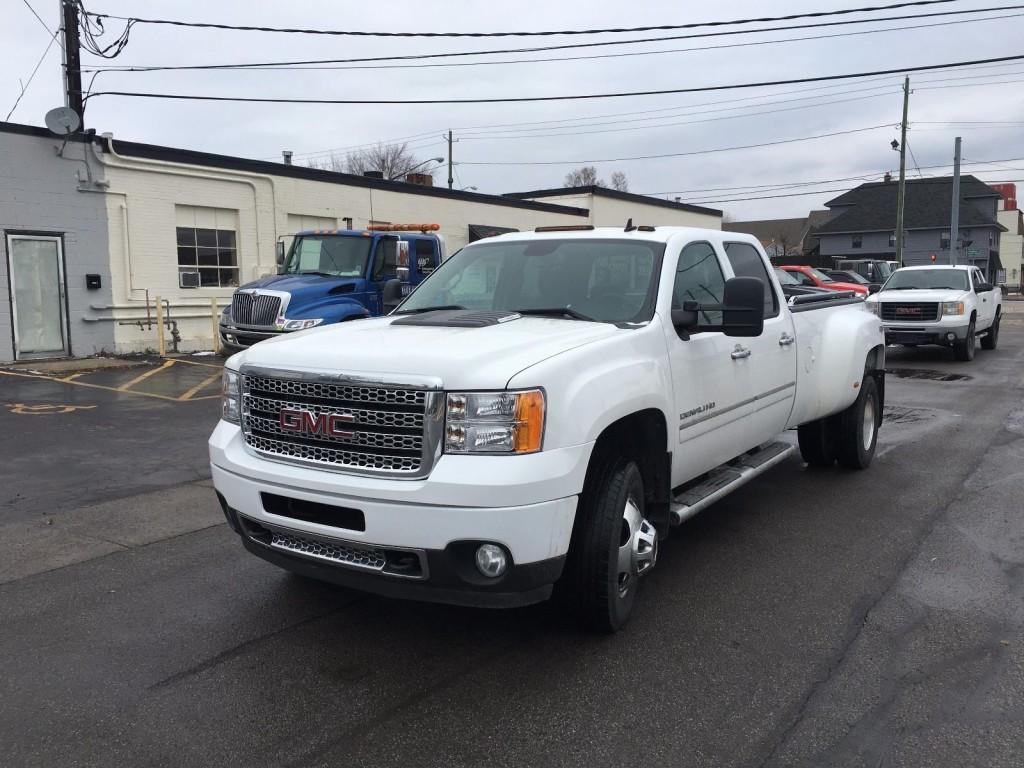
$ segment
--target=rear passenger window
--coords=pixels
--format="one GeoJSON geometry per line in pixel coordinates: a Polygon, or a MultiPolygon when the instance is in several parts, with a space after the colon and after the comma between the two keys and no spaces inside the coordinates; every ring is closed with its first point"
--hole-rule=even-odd
{"type": "Polygon", "coordinates": [[[774,317],[778,312],[778,302],[762,258],[756,248],[747,243],[734,242],[725,244],[726,255],[736,276],[756,277],[762,281],[764,288],[764,318],[774,317]]]}
{"type": "MultiPolygon", "coordinates": [[[[688,245],[681,251],[675,277],[672,306],[673,309],[682,309],[684,301],[694,301],[704,304],[721,304],[724,296],[724,277],[715,252],[710,244],[701,242],[688,245]]],[[[717,326],[722,324],[722,311],[701,311],[699,319],[700,324],[717,326]]]]}

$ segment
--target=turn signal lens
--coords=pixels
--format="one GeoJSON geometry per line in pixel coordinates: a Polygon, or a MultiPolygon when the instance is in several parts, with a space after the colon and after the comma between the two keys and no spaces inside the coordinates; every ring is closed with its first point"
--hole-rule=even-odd
{"type": "Polygon", "coordinates": [[[517,428],[515,434],[515,452],[520,453],[536,452],[540,450],[542,440],[545,410],[544,395],[539,389],[527,392],[520,393],[517,398],[516,413],[517,428]]]}

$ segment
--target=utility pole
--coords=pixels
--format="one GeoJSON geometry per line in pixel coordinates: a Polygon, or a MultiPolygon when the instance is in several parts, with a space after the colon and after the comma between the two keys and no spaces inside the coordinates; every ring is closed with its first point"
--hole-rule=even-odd
{"type": "Polygon", "coordinates": [[[896,220],[896,252],[895,257],[899,266],[903,267],[904,237],[904,208],[906,180],[906,140],[910,89],[909,84],[909,75],[904,82],[903,112],[901,126],[901,136],[899,149],[900,159],[896,220]]]}
{"type": "Polygon", "coordinates": [[[952,189],[951,219],[950,230],[950,264],[954,265],[958,264],[959,232],[960,183],[961,137],[955,137],[954,171],[952,189]]]}
{"type": "Polygon", "coordinates": [[[84,130],[84,108],[82,82],[80,66],[79,16],[77,6],[69,0],[61,0],[63,53],[64,69],[65,104],[77,113],[82,122],[81,130],[84,130]]]}
{"type": "Polygon", "coordinates": [[[447,183],[449,189],[453,189],[454,180],[453,175],[453,160],[452,156],[453,146],[453,134],[450,128],[447,135],[448,149],[448,176],[447,183]]]}

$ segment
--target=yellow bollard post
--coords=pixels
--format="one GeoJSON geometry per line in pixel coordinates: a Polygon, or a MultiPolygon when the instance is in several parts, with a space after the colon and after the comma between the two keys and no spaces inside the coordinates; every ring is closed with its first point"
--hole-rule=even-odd
{"type": "Polygon", "coordinates": [[[158,352],[160,357],[164,357],[166,350],[164,331],[164,317],[162,300],[160,296],[155,296],[156,306],[156,313],[158,345],[158,352]]]}
{"type": "Polygon", "coordinates": [[[212,349],[214,353],[218,353],[221,351],[219,337],[219,315],[217,303],[217,299],[211,296],[211,318],[212,336],[213,340],[212,345],[212,349]]]}

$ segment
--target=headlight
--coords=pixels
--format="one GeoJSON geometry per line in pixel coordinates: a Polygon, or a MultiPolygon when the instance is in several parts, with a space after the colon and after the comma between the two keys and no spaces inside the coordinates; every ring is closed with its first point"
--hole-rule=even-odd
{"type": "Polygon", "coordinates": [[[449,453],[532,453],[540,450],[543,436],[545,409],[545,395],[540,389],[515,392],[474,393],[451,393],[447,394],[445,434],[445,451],[449,453]]]}
{"type": "Polygon", "coordinates": [[[965,306],[964,302],[944,302],[941,304],[942,310],[942,316],[956,316],[963,315],[965,311],[965,306]]]}
{"type": "Polygon", "coordinates": [[[323,318],[316,319],[304,319],[286,320],[283,326],[283,330],[288,331],[296,331],[311,328],[323,322],[323,318]]]}
{"type": "Polygon", "coordinates": [[[224,368],[222,379],[222,419],[231,423],[240,424],[240,386],[241,378],[238,372],[224,368]]]}

